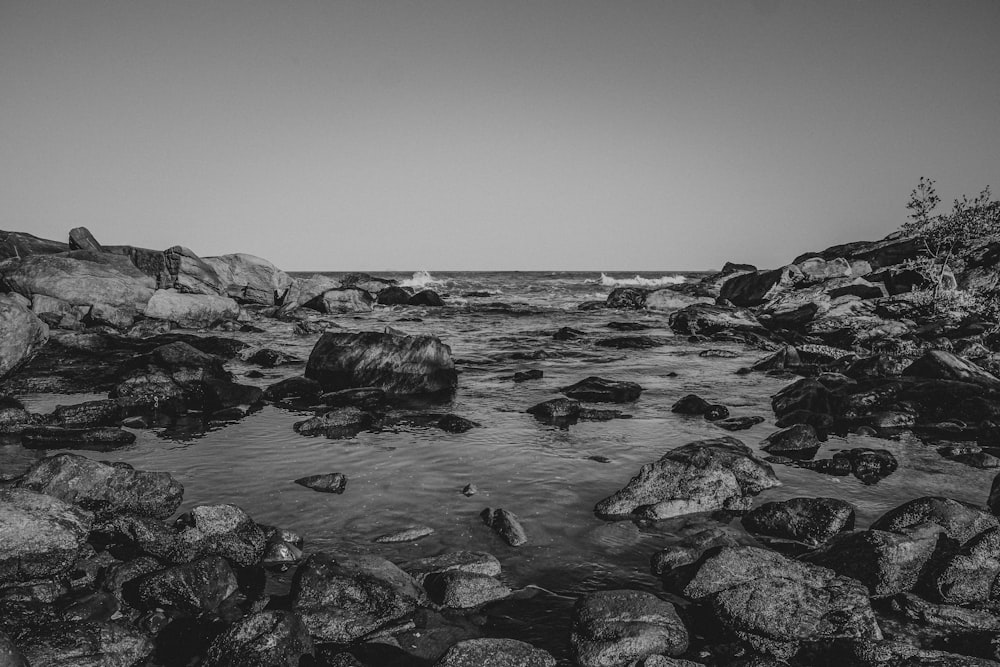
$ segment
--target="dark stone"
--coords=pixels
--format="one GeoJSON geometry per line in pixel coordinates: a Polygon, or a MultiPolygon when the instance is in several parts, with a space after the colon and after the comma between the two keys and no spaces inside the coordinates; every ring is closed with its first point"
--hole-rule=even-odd
{"type": "Polygon", "coordinates": [[[296,422],[293,427],[296,432],[302,435],[324,435],[329,438],[351,437],[362,430],[371,427],[375,420],[371,414],[354,407],[339,407],[304,421],[296,422]]]}
{"type": "Polygon", "coordinates": [[[454,414],[446,414],[437,421],[438,428],[450,433],[463,433],[482,425],[454,414]]]}
{"type": "Polygon", "coordinates": [[[889,475],[897,469],[898,463],[892,453],[887,450],[881,449],[854,448],[850,450],[835,453],[833,459],[845,459],[850,461],[852,473],[860,480],[867,484],[873,484],[889,475]]]}
{"type": "Polygon", "coordinates": [[[138,599],[141,606],[146,609],[161,608],[174,610],[180,613],[194,615],[215,610],[230,596],[238,590],[237,577],[225,558],[212,555],[187,564],[174,566],[141,577],[136,583],[138,599]]]}
{"type": "Polygon", "coordinates": [[[551,654],[519,640],[500,638],[483,638],[460,641],[449,648],[447,652],[433,667],[555,667],[556,661],[551,654]]]}
{"type": "Polygon", "coordinates": [[[902,370],[902,375],[924,378],[956,381],[972,383],[993,389],[1000,388],[1000,379],[970,361],[961,358],[949,352],[941,350],[928,350],[924,355],[902,370]]]}
{"type": "Polygon", "coordinates": [[[619,287],[612,290],[609,294],[605,302],[605,307],[612,308],[634,310],[643,309],[648,291],[644,289],[631,287],[619,287]]]}
{"type": "Polygon", "coordinates": [[[703,415],[713,406],[708,401],[694,394],[688,394],[677,401],[671,406],[671,411],[676,413],[690,415],[703,415]]]}
{"type": "Polygon", "coordinates": [[[578,419],[581,408],[579,401],[566,398],[559,398],[543,402],[528,409],[527,412],[540,421],[551,423],[573,423],[578,419]]]}
{"type": "Polygon", "coordinates": [[[294,480],[295,483],[319,492],[341,494],[345,491],[347,483],[347,477],[341,473],[327,473],[307,476],[294,480]]]}
{"type": "Polygon", "coordinates": [[[745,307],[761,305],[783,290],[789,289],[804,278],[799,268],[791,265],[777,269],[751,272],[733,276],[723,283],[720,290],[720,298],[724,299],[737,306],[745,307]]]}
{"type": "Polygon", "coordinates": [[[513,547],[517,547],[527,543],[528,539],[525,531],[516,515],[504,509],[498,509],[486,508],[481,512],[480,516],[485,524],[491,528],[506,542],[513,547]]]}
{"type": "Polygon", "coordinates": [[[635,382],[609,380],[595,376],[591,376],[574,384],[560,389],[569,398],[580,401],[589,402],[602,402],[623,403],[638,400],[643,388],[635,382]]]}
{"type": "Polygon", "coordinates": [[[445,305],[445,304],[441,297],[433,290],[425,289],[415,294],[408,299],[408,304],[412,306],[419,306],[440,307],[445,305]]]}
{"type": "Polygon", "coordinates": [[[278,610],[267,610],[250,615],[237,621],[214,640],[205,658],[204,667],[299,667],[303,656],[313,655],[313,644],[307,629],[300,618],[294,613],[278,610]]]}
{"type": "Polygon", "coordinates": [[[322,386],[315,380],[303,377],[291,377],[271,385],[264,390],[263,398],[273,401],[278,401],[290,398],[309,400],[316,399],[322,392],[322,386]]]}
{"type": "Polygon", "coordinates": [[[381,407],[386,404],[388,398],[384,390],[374,387],[362,387],[360,388],[348,389],[322,394],[319,398],[320,402],[330,407],[347,407],[351,406],[366,410],[373,410],[381,407]]]}
{"type": "Polygon", "coordinates": [[[636,322],[616,322],[607,323],[607,327],[617,331],[640,331],[650,329],[649,325],[636,322]]]}
{"type": "Polygon", "coordinates": [[[0,231],[0,259],[17,258],[39,254],[53,254],[66,252],[70,249],[68,244],[40,238],[28,233],[0,231]]]}
{"type": "Polygon", "coordinates": [[[513,380],[516,383],[525,382],[525,381],[541,379],[543,376],[543,371],[536,369],[532,369],[514,373],[513,380]]]}
{"type": "Polygon", "coordinates": [[[29,449],[80,449],[98,451],[110,451],[131,445],[135,442],[136,437],[133,433],[114,427],[106,427],[85,429],[69,428],[54,426],[31,426],[24,429],[21,435],[22,445],[29,449]]]}
{"type": "Polygon", "coordinates": [[[258,365],[265,368],[273,368],[280,365],[293,363],[301,361],[295,357],[280,351],[264,348],[255,352],[246,359],[247,362],[258,365]]]}
{"type": "Polygon", "coordinates": [[[986,602],[996,597],[993,591],[996,579],[1000,571],[1000,527],[988,529],[977,535],[964,544],[959,552],[947,559],[931,576],[929,586],[932,601],[953,605],[963,605],[986,602]]]}
{"type": "Polygon", "coordinates": [[[610,590],[590,593],[578,599],[574,607],[571,641],[577,665],[584,667],[604,667],[610,665],[630,665],[651,656],[680,656],[688,647],[688,632],[672,604],[650,593],[636,590],[610,590]]]}
{"type": "Polygon", "coordinates": [[[432,601],[445,607],[466,609],[478,607],[489,602],[504,598],[511,594],[512,590],[492,576],[458,570],[428,574],[422,583],[432,601]]]}
{"type": "Polygon", "coordinates": [[[85,553],[85,544],[93,519],[92,515],[57,498],[22,489],[0,489],[0,534],[4,535],[0,543],[0,583],[4,583],[45,578],[67,571],[79,557],[85,553]]]}
{"type": "Polygon", "coordinates": [[[178,538],[182,545],[200,556],[219,555],[239,566],[246,567],[260,564],[267,541],[262,530],[239,506],[227,504],[197,506],[177,519],[175,526],[178,531],[178,538]]]}
{"type": "Polygon", "coordinates": [[[745,430],[750,428],[765,421],[763,417],[757,416],[745,416],[741,417],[732,417],[721,419],[713,420],[713,424],[728,431],[732,431],[745,430]]]}
{"type": "Polygon", "coordinates": [[[898,532],[922,523],[930,522],[941,526],[949,537],[963,544],[984,531],[990,529],[1000,527],[1000,520],[974,505],[949,498],[932,496],[914,499],[889,511],[873,523],[871,529],[898,532]]]}
{"type": "Polygon", "coordinates": [[[608,347],[618,349],[646,349],[663,346],[665,342],[659,339],[648,336],[629,336],[625,337],[606,338],[597,341],[596,345],[602,347],[608,347]]]}
{"type": "Polygon", "coordinates": [[[772,537],[797,541],[814,547],[820,545],[839,533],[854,528],[855,516],[854,507],[848,503],[834,498],[794,498],[786,501],[766,503],[752,510],[742,517],[742,523],[749,532],[772,537]]]}
{"type": "Polygon", "coordinates": [[[153,652],[154,646],[152,639],[144,633],[123,623],[104,621],[100,622],[88,621],[79,622],[61,621],[33,627],[17,640],[28,664],[38,667],[122,667],[146,663],[145,659],[153,652]]]}
{"type": "Polygon", "coordinates": [[[727,333],[738,332],[762,334],[766,331],[750,310],[725,306],[706,304],[695,304],[671,313],[668,320],[670,328],[676,333],[682,335],[689,335],[711,336],[727,333]]]}
{"type": "Polygon", "coordinates": [[[583,331],[569,327],[563,327],[553,334],[553,338],[556,340],[563,341],[575,340],[585,335],[583,331]]]}
{"type": "Polygon", "coordinates": [[[766,452],[796,459],[807,460],[812,458],[818,450],[820,443],[815,429],[810,424],[796,424],[773,433],[766,437],[761,445],[761,449],[766,452]]]}
{"type": "Polygon", "coordinates": [[[376,300],[378,304],[387,306],[398,305],[409,305],[410,299],[413,295],[411,290],[399,286],[393,285],[384,288],[377,293],[376,300]]]}

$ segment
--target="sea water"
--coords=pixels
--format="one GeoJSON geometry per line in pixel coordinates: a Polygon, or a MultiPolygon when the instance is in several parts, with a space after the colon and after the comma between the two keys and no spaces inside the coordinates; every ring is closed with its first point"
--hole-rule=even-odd
{"type": "MultiPolygon", "coordinates": [[[[344,331],[397,329],[410,334],[434,335],[450,346],[459,372],[459,387],[452,400],[426,409],[457,414],[482,425],[459,435],[424,426],[400,426],[340,439],[298,436],[292,426],[312,414],[269,405],[234,423],[204,428],[200,421],[139,431],[133,447],[93,456],[172,474],[186,487],[182,512],[198,504],[236,503],[256,520],[292,529],[304,536],[306,552],[377,553],[399,564],[452,550],[489,551],[502,561],[504,582],[524,592],[516,599],[486,608],[487,631],[493,635],[515,637],[545,648],[569,665],[568,624],[574,599],[585,592],[613,588],[630,588],[663,593],[658,579],[649,572],[650,555],[694,531],[725,522],[734,533],[741,533],[739,520],[701,514],[654,522],[608,521],[593,515],[594,504],[626,484],[639,468],[673,448],[700,439],[733,435],[754,449],[775,429],[769,398],[795,378],[735,373],[766,354],[734,343],[693,344],[670,331],[667,313],[610,310],[580,311],[575,306],[587,300],[603,300],[616,285],[655,287],[694,278],[674,273],[494,272],[454,273],[420,271],[376,274],[418,289],[432,288],[445,298],[446,307],[377,307],[373,313],[323,316],[344,331]],[[559,427],[542,424],[525,412],[531,405],[560,396],[559,389],[592,375],[640,383],[644,390],[637,402],[616,406],[632,418],[559,427]],[[732,435],[702,418],[672,414],[670,405],[689,392],[728,406],[733,416],[760,415],[766,422],[732,435]],[[525,546],[509,548],[478,517],[485,507],[508,509],[521,519],[529,538],[525,546]],[[349,480],[343,495],[318,493],[292,483],[298,477],[327,472],[343,472],[349,480]],[[662,347],[621,351],[596,345],[602,338],[642,334],[662,340],[662,347]],[[432,527],[434,534],[409,544],[378,544],[374,538],[414,524],[432,527]],[[514,384],[513,373],[530,369],[543,370],[543,379],[514,384]],[[578,340],[557,341],[552,334],[566,325],[584,332],[578,340]],[[607,326],[611,321],[646,325],[644,332],[617,332],[607,326]],[[709,347],[733,352],[733,357],[699,357],[709,347]],[[479,492],[469,498],[460,491],[473,483],[479,492]]],[[[899,461],[899,471],[874,485],[785,466],[774,466],[783,485],[763,492],[754,504],[800,496],[838,497],[856,505],[858,527],[864,528],[889,508],[922,495],[943,495],[983,504],[994,474],[940,458],[932,448],[911,440],[892,441],[854,435],[825,442],[817,458],[854,447],[888,448],[899,461]]],[[[304,363],[319,335],[298,336],[290,323],[262,319],[263,334],[230,334],[258,347],[269,347],[295,355],[301,362],[264,370],[237,360],[226,363],[239,382],[263,387],[304,372],[304,363]],[[265,377],[246,377],[256,369],[265,377]]],[[[29,409],[40,412],[100,396],[23,396],[29,409]]],[[[5,460],[27,465],[31,459],[53,452],[5,452],[5,460]]]]}

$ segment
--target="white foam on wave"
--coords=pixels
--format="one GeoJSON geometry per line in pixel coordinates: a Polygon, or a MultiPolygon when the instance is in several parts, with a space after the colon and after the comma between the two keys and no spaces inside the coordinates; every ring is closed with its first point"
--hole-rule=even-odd
{"type": "Polygon", "coordinates": [[[443,285],[444,281],[437,279],[427,271],[421,270],[413,273],[412,278],[401,281],[400,285],[404,287],[423,288],[434,285],[443,285]]]}
{"type": "Polygon", "coordinates": [[[680,284],[686,282],[685,277],[680,275],[668,276],[664,276],[657,278],[646,278],[636,275],[631,278],[616,278],[609,276],[602,272],[600,280],[586,280],[587,283],[601,284],[606,287],[639,286],[647,287],[652,286],[661,286],[673,284],[680,284]]]}

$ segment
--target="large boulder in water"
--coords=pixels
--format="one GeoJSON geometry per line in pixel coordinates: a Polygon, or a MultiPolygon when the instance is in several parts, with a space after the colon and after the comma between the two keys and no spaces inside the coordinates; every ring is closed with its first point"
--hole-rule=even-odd
{"type": "Polygon", "coordinates": [[[726,331],[747,331],[763,333],[765,329],[751,312],[745,309],[707,304],[695,304],[669,314],[669,326],[676,333],[686,335],[711,335],[726,331]]]}
{"type": "Polygon", "coordinates": [[[0,265],[0,273],[5,288],[29,298],[36,294],[53,297],[74,305],[88,306],[99,303],[140,312],[145,311],[146,305],[153,293],[154,286],[151,280],[133,267],[127,259],[110,254],[87,251],[76,251],[76,256],[60,255],[36,255],[17,260],[9,260],[0,265]]]}
{"type": "Polygon", "coordinates": [[[226,286],[212,266],[203,260],[191,250],[182,246],[173,246],[163,252],[168,271],[175,278],[172,287],[181,292],[195,294],[220,295],[224,293],[226,286]]]}
{"type": "Polygon", "coordinates": [[[375,299],[369,293],[363,289],[352,287],[329,289],[304,305],[320,312],[334,314],[372,312],[375,299]]]}
{"type": "Polygon", "coordinates": [[[157,290],[149,300],[145,314],[149,318],[173,322],[183,327],[201,328],[220,321],[236,319],[240,314],[240,307],[233,299],[215,294],[188,294],[171,289],[169,290],[157,290]]]}
{"type": "Polygon", "coordinates": [[[610,292],[604,305],[609,308],[636,310],[645,308],[646,299],[648,291],[644,289],[635,287],[617,287],[610,292]]]}
{"type": "Polygon", "coordinates": [[[457,374],[449,347],[433,336],[410,336],[373,332],[353,333],[325,332],[316,343],[306,365],[305,376],[318,381],[326,391],[363,387],[376,387],[391,395],[426,394],[450,391],[457,387],[457,374]]]}
{"type": "Polygon", "coordinates": [[[752,498],[763,490],[780,484],[770,465],[756,457],[748,447],[734,437],[726,436],[721,438],[698,441],[670,450],[658,461],[644,465],[625,487],[596,504],[595,511],[598,515],[609,517],[637,514],[646,518],[661,519],[696,512],[730,509],[739,510],[748,509],[752,498]]]}
{"type": "Polygon", "coordinates": [[[244,253],[234,253],[220,256],[204,258],[204,262],[214,270],[230,294],[235,290],[239,301],[270,306],[279,303],[291,286],[292,278],[265,259],[244,253]]]}
{"type": "Polygon", "coordinates": [[[721,285],[720,296],[737,306],[747,307],[761,305],[783,291],[790,289],[805,278],[799,266],[790,265],[776,269],[764,271],[758,271],[736,275],[721,285]]]}
{"type": "Polygon", "coordinates": [[[49,328],[15,298],[8,295],[0,295],[0,378],[4,377],[27,361],[45,344],[49,337],[49,328]]]}
{"type": "Polygon", "coordinates": [[[672,604],[650,593],[636,590],[607,590],[588,594],[578,600],[574,608],[571,641],[577,664],[583,667],[605,667],[619,665],[628,665],[653,655],[678,655],[688,648],[688,632],[672,604]]]}
{"type": "Polygon", "coordinates": [[[93,519],[91,514],[54,497],[22,489],[0,489],[0,554],[0,583],[29,580],[47,577],[66,571],[83,553],[93,519]]]}
{"type": "Polygon", "coordinates": [[[312,301],[327,291],[341,287],[341,282],[334,278],[319,274],[315,274],[306,278],[295,278],[284,299],[278,314],[285,314],[312,301]]]}
{"type": "Polygon", "coordinates": [[[180,505],[183,497],[183,486],[168,473],[136,470],[126,464],[107,464],[74,454],[62,453],[42,459],[33,465],[19,482],[20,487],[59,498],[93,512],[99,517],[126,513],[165,519],[174,513],[180,505]]]}

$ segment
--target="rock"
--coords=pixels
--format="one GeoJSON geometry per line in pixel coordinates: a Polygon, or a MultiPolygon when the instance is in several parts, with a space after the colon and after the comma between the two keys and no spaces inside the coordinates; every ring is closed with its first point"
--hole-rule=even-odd
{"type": "Polygon", "coordinates": [[[498,577],[501,572],[500,562],[491,554],[484,552],[456,551],[416,560],[408,564],[404,568],[417,582],[422,584],[426,577],[432,574],[450,572],[462,572],[492,577],[498,577]]]}
{"type": "Polygon", "coordinates": [[[111,393],[112,398],[128,399],[142,405],[155,405],[162,401],[173,399],[189,402],[197,406],[205,402],[207,384],[212,381],[231,382],[231,375],[224,369],[222,361],[214,355],[204,353],[185,343],[179,341],[155,348],[152,352],[132,358],[125,362],[119,370],[119,380],[111,393]]]}
{"type": "MultiPolygon", "coordinates": [[[[869,281],[883,283],[889,295],[907,294],[914,291],[932,287],[932,283],[922,274],[914,269],[905,268],[905,266],[890,266],[865,276],[869,281]]],[[[947,271],[944,278],[944,286],[950,283],[953,290],[955,284],[954,275],[947,271]]]]}
{"type": "Polygon", "coordinates": [[[946,351],[940,350],[928,350],[923,356],[912,363],[902,371],[902,375],[925,378],[967,382],[994,389],[1000,388],[1000,379],[973,363],[946,351]]]}
{"type": "Polygon", "coordinates": [[[832,279],[852,276],[852,266],[846,259],[840,257],[827,260],[819,257],[813,257],[794,264],[801,270],[805,281],[813,283],[821,283],[832,279]]]}
{"type": "Polygon", "coordinates": [[[704,358],[737,358],[739,354],[730,350],[716,349],[709,349],[699,352],[698,356],[704,358]]]}
{"type": "Polygon", "coordinates": [[[775,432],[766,437],[761,444],[761,449],[771,454],[775,454],[801,460],[811,459],[816,453],[820,445],[815,428],[808,424],[796,424],[775,432]]]}
{"type": "Polygon", "coordinates": [[[949,537],[955,540],[960,544],[964,544],[977,535],[989,529],[1000,527],[1000,521],[994,516],[971,504],[944,497],[922,497],[910,501],[890,510],[871,525],[872,530],[900,532],[922,523],[930,522],[941,526],[949,537]]]}
{"type": "Polygon", "coordinates": [[[432,601],[445,607],[465,609],[474,608],[490,602],[504,598],[512,593],[511,589],[491,576],[457,570],[428,574],[422,582],[432,601]]]}
{"type": "Polygon", "coordinates": [[[576,662],[582,667],[611,667],[631,665],[636,661],[655,655],[665,654],[676,657],[688,648],[688,633],[673,605],[652,594],[634,590],[609,590],[591,593],[579,598],[574,608],[571,641],[576,662]]]}
{"type": "Polygon", "coordinates": [[[780,484],[771,467],[753,455],[750,449],[736,438],[726,436],[721,438],[697,441],[671,450],[656,462],[644,465],[625,487],[596,505],[595,512],[601,517],[610,517],[637,514],[646,518],[661,519],[696,512],[723,509],[748,509],[752,498],[763,490],[780,484]]]}
{"type": "Polygon", "coordinates": [[[932,576],[929,585],[932,601],[953,605],[963,605],[987,602],[995,597],[993,591],[994,583],[1000,571],[1000,527],[986,530],[974,537],[962,546],[961,550],[946,560],[932,576]]]}
{"type": "Polygon", "coordinates": [[[530,369],[530,370],[519,372],[515,372],[513,376],[513,380],[515,383],[519,383],[531,380],[541,379],[543,376],[543,371],[536,369],[530,369]]]}
{"type": "Polygon", "coordinates": [[[4,667],[31,667],[22,653],[6,634],[0,631],[0,664],[4,667]]]}
{"type": "Polygon", "coordinates": [[[19,482],[21,487],[56,497],[92,512],[101,517],[125,513],[164,519],[172,515],[182,503],[184,488],[168,473],[136,470],[125,464],[106,464],[73,454],[64,453],[45,458],[34,464],[19,482]]]}
{"type": "Polygon", "coordinates": [[[513,547],[517,547],[527,543],[528,539],[525,531],[516,515],[504,509],[498,509],[486,508],[481,512],[480,516],[485,524],[491,528],[508,544],[513,547]]]}
{"type": "Polygon", "coordinates": [[[113,622],[60,622],[33,629],[18,640],[27,662],[35,667],[126,667],[142,664],[154,649],[153,641],[146,634],[122,624],[113,622]]]}
{"type": "Polygon", "coordinates": [[[463,487],[462,492],[466,497],[470,497],[479,491],[475,485],[470,483],[463,487]]]}
{"type": "Polygon", "coordinates": [[[22,489],[0,489],[0,545],[0,583],[25,581],[53,576],[67,571],[79,557],[85,553],[85,545],[93,519],[92,515],[57,498],[22,489]]]}
{"type": "Polygon", "coordinates": [[[188,248],[181,246],[173,246],[163,252],[167,269],[174,280],[172,287],[181,293],[199,295],[222,295],[225,291],[226,285],[210,264],[203,260],[188,248]]]}
{"type": "Polygon", "coordinates": [[[995,515],[1000,514],[1000,473],[993,480],[987,501],[987,505],[990,511],[995,515]]]}
{"type": "Polygon", "coordinates": [[[300,618],[294,613],[277,610],[266,610],[243,618],[232,625],[214,640],[203,663],[207,667],[299,667],[301,658],[313,654],[313,644],[307,629],[300,618]]]}
{"type": "Polygon", "coordinates": [[[70,249],[67,244],[51,240],[39,238],[29,233],[0,231],[0,259],[16,258],[18,259],[32,255],[64,253],[70,249]]]}
{"type": "Polygon", "coordinates": [[[237,301],[268,306],[278,305],[292,284],[292,278],[265,259],[244,253],[235,253],[214,257],[204,257],[204,263],[213,269],[228,293],[234,293],[237,301]]]}
{"type": "Polygon", "coordinates": [[[742,517],[742,523],[749,532],[762,535],[797,541],[815,547],[829,540],[840,532],[853,529],[855,520],[855,511],[852,505],[844,501],[832,498],[793,498],[785,501],[766,503],[752,510],[742,517]]]}
{"type": "Polygon", "coordinates": [[[9,295],[0,295],[0,378],[5,377],[29,361],[34,355],[49,339],[49,329],[39,318],[9,295]]]}
{"type": "Polygon", "coordinates": [[[595,344],[601,347],[608,347],[616,349],[646,349],[663,346],[666,343],[662,340],[648,336],[627,336],[623,337],[615,337],[598,340],[595,344]]]}
{"type": "Polygon", "coordinates": [[[831,299],[835,299],[845,296],[855,296],[862,300],[882,298],[888,296],[888,292],[881,283],[873,283],[861,278],[856,278],[848,282],[827,289],[827,293],[831,299]]]}
{"type": "Polygon", "coordinates": [[[713,298],[704,296],[690,296],[669,288],[662,288],[650,292],[646,295],[645,306],[646,310],[667,311],[676,311],[687,307],[693,304],[704,303],[711,303],[713,298]]]}
{"type": "Polygon", "coordinates": [[[388,398],[384,390],[374,387],[362,387],[325,393],[320,396],[320,402],[330,407],[340,407],[353,406],[365,410],[373,410],[381,407],[386,404],[388,398]]]}
{"type": "Polygon", "coordinates": [[[527,412],[540,421],[548,423],[563,424],[574,423],[579,417],[581,409],[579,401],[565,398],[559,398],[543,402],[528,409],[527,412]]]}
{"type": "Polygon", "coordinates": [[[354,641],[411,612],[427,598],[412,578],[387,560],[376,556],[334,557],[325,553],[318,553],[309,557],[297,571],[293,580],[291,592],[291,609],[299,614],[314,639],[327,642],[347,643],[354,641]]]}
{"type": "Polygon", "coordinates": [[[440,307],[446,305],[441,298],[434,290],[424,289],[411,296],[408,301],[408,305],[415,306],[419,306],[440,307]]]}
{"type": "Polygon", "coordinates": [[[2,283],[8,291],[16,292],[29,298],[36,294],[57,298],[75,306],[89,306],[98,303],[143,313],[155,287],[153,281],[133,267],[126,258],[104,253],[92,253],[82,252],[75,257],[56,255],[35,255],[8,262],[1,266],[2,283]]]}
{"type": "Polygon", "coordinates": [[[295,423],[293,427],[296,432],[302,435],[324,435],[329,438],[349,437],[371,426],[374,420],[371,414],[354,407],[340,407],[331,410],[319,416],[313,417],[307,420],[295,423]]]}
{"type": "Polygon", "coordinates": [[[915,587],[937,548],[942,529],[935,524],[927,523],[903,529],[899,532],[889,532],[875,529],[863,531],[846,532],[832,538],[825,547],[804,557],[810,562],[828,568],[838,574],[862,581],[873,597],[887,597],[911,590],[915,587]]]}
{"type": "Polygon", "coordinates": [[[644,308],[647,294],[647,290],[631,287],[618,287],[611,291],[605,301],[605,307],[621,309],[636,310],[644,308]]]}
{"type": "Polygon", "coordinates": [[[331,277],[315,274],[305,279],[294,279],[292,285],[288,291],[278,312],[278,316],[287,315],[298,308],[306,305],[319,297],[326,291],[342,287],[341,282],[331,277]]]}
{"type": "Polygon", "coordinates": [[[136,439],[135,435],[119,428],[109,427],[94,428],[88,429],[68,428],[53,426],[32,426],[23,430],[21,436],[22,445],[29,449],[85,449],[97,451],[109,451],[125,447],[134,443],[136,439]]]}
{"type": "Polygon", "coordinates": [[[322,392],[322,386],[315,380],[298,376],[285,379],[269,386],[264,390],[263,397],[268,400],[279,401],[291,398],[296,399],[311,400],[317,398],[322,392]]]}
{"type": "Polygon", "coordinates": [[[796,265],[790,265],[781,268],[767,271],[757,271],[733,276],[723,283],[720,290],[720,297],[737,306],[743,307],[760,305],[772,299],[778,294],[791,288],[806,277],[796,265]]]}
{"type": "Polygon", "coordinates": [[[373,312],[374,299],[369,293],[361,289],[352,287],[345,287],[328,290],[304,305],[323,313],[336,314],[373,312]]]}
{"type": "Polygon", "coordinates": [[[216,555],[224,557],[236,565],[245,567],[259,564],[262,559],[266,540],[264,532],[239,506],[228,504],[197,506],[179,518],[175,524],[179,531],[179,540],[198,554],[204,556],[216,555]]]}
{"type": "Polygon", "coordinates": [[[602,402],[623,403],[638,400],[643,388],[635,382],[609,380],[595,376],[591,376],[574,384],[560,389],[561,392],[571,399],[587,402],[602,402]]]}
{"type": "Polygon", "coordinates": [[[584,336],[585,332],[581,330],[568,327],[562,327],[553,334],[553,340],[566,341],[575,340],[584,336]]]}
{"type": "Polygon", "coordinates": [[[426,526],[413,526],[408,528],[403,529],[377,537],[373,541],[377,543],[389,543],[412,542],[435,533],[434,529],[426,526]]]}
{"type": "Polygon", "coordinates": [[[237,578],[226,559],[216,556],[211,556],[186,564],[174,566],[140,577],[136,583],[138,603],[145,609],[160,608],[174,610],[180,613],[194,615],[213,611],[238,589],[237,578]]]}
{"type": "Polygon", "coordinates": [[[305,371],[306,377],[317,380],[327,391],[361,387],[378,387],[390,395],[425,394],[453,391],[457,385],[457,375],[451,355],[451,349],[437,338],[429,336],[408,336],[370,332],[356,334],[328,332],[323,334],[311,352],[305,371]]]}
{"type": "Polygon", "coordinates": [[[397,284],[397,280],[383,278],[360,272],[343,274],[340,278],[341,286],[358,288],[372,293],[376,293],[388,286],[397,284]]]}
{"type": "Polygon", "coordinates": [[[294,480],[295,483],[318,492],[342,494],[346,490],[347,478],[343,473],[327,473],[307,476],[294,480]]]}
{"type": "Polygon", "coordinates": [[[529,644],[517,640],[497,638],[467,639],[453,645],[441,659],[434,663],[433,667],[555,667],[556,661],[548,652],[535,648],[529,644]]]}
{"type": "Polygon", "coordinates": [[[391,306],[394,305],[408,305],[410,301],[411,296],[413,296],[412,291],[406,288],[394,285],[391,285],[379,291],[376,296],[376,302],[381,305],[391,306]]]}
{"type": "Polygon", "coordinates": [[[460,433],[464,433],[475,428],[481,427],[481,424],[472,421],[457,415],[448,413],[436,421],[436,426],[442,430],[447,432],[456,434],[460,433]]]}
{"type": "Polygon", "coordinates": [[[765,421],[763,417],[757,416],[744,416],[740,417],[732,417],[713,420],[714,425],[729,431],[745,430],[750,428],[765,421]]]}
{"type": "Polygon", "coordinates": [[[233,299],[215,294],[187,293],[172,290],[158,290],[153,293],[147,304],[145,314],[147,318],[169,321],[183,327],[197,328],[206,327],[223,320],[235,319],[240,316],[240,308],[233,299]]]}
{"type": "Polygon", "coordinates": [[[837,575],[828,569],[792,560],[773,552],[755,547],[724,547],[708,551],[697,564],[669,573],[666,583],[669,589],[708,607],[713,619],[759,652],[784,660],[797,652],[802,642],[844,637],[881,639],[881,634],[869,601],[867,589],[858,581],[837,575]]]}
{"type": "Polygon", "coordinates": [[[89,250],[103,252],[104,249],[87,228],[82,226],[71,229],[69,233],[69,243],[68,245],[70,250],[89,250]]]}
{"type": "Polygon", "coordinates": [[[745,309],[706,304],[696,304],[672,313],[669,317],[669,326],[675,333],[683,335],[700,335],[711,336],[719,333],[736,331],[745,332],[764,333],[765,329],[751,312],[745,309]]]}
{"type": "Polygon", "coordinates": [[[246,357],[245,361],[266,368],[273,368],[277,366],[298,362],[300,360],[289,354],[277,350],[266,348],[261,348],[246,357]]]}
{"type": "Polygon", "coordinates": [[[689,415],[701,415],[711,420],[724,418],[728,416],[728,410],[724,406],[712,404],[700,397],[694,394],[688,394],[677,401],[671,406],[671,411],[675,413],[689,415]]]}
{"type": "Polygon", "coordinates": [[[852,449],[834,454],[834,459],[845,459],[850,461],[852,473],[860,480],[866,484],[873,484],[894,472],[898,468],[898,463],[892,453],[884,449],[852,448],[852,449]]]}

